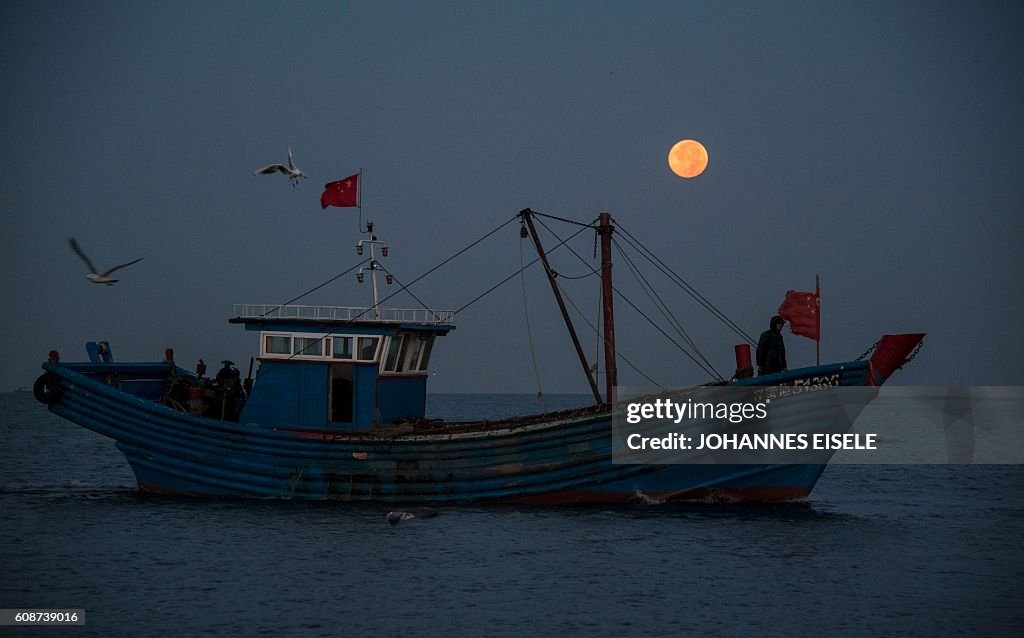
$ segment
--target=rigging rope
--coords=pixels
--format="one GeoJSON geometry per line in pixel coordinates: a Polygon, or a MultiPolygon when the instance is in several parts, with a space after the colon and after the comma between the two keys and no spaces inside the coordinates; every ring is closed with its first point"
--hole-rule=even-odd
{"type": "MultiPolygon", "coordinates": [[[[612,290],[616,293],[657,330],[707,374],[717,379],[721,379],[721,377],[713,368],[709,368],[678,343],[644,312],[638,307],[616,287],[612,285],[612,290]]],[[[596,272],[571,246],[566,246],[582,263],[593,271],[596,272]]],[[[551,230],[541,219],[537,221],[557,239],[558,235],[551,230]]]]}
{"type": "MultiPolygon", "coordinates": [[[[450,256],[409,283],[404,285],[399,282],[400,288],[393,293],[378,301],[375,307],[402,292],[440,268],[477,245],[517,219],[519,215],[515,215],[486,234],[450,256]]],[[[363,260],[351,268],[282,305],[283,306],[293,302],[330,283],[367,262],[369,258],[363,260]]],[[[372,310],[372,307],[364,310],[346,321],[350,324],[372,310]]],[[[332,330],[319,338],[317,342],[323,342],[328,338],[338,334],[338,330],[332,330]]],[[[269,373],[270,371],[265,372],[261,369],[254,378],[254,382],[269,373]]],[[[409,294],[428,310],[421,300],[409,290],[409,294]]],[[[292,360],[298,353],[293,353],[284,360],[292,360]]],[[[389,274],[394,278],[393,274],[385,270],[389,274]]],[[[270,370],[280,369],[276,367],[270,370]]]]}
{"type": "Polygon", "coordinates": [[[538,391],[537,397],[540,399],[542,410],[546,412],[546,408],[539,370],[536,357],[528,309],[528,303],[524,262],[523,246],[524,238],[521,238],[519,245],[520,266],[520,270],[523,298],[523,304],[529,347],[537,383],[538,391]]]}
{"type": "Polygon", "coordinates": [[[614,245],[620,256],[642,289],[661,314],[672,326],[685,342],[699,354],[704,361],[708,362],[695,343],[675,317],[669,310],[658,294],[654,291],[653,287],[638,269],[633,261],[617,242],[614,245]]]}
{"type": "MultiPolygon", "coordinates": [[[[521,272],[541,260],[539,256],[528,264],[513,273],[458,309],[453,314],[458,314],[517,275],[521,272]]],[[[549,254],[569,241],[590,227],[584,225],[581,229],[552,248],[545,252],[549,254]]]]}
{"type": "MultiPolygon", "coordinates": [[[[400,287],[400,289],[380,300],[377,304],[378,306],[421,280],[486,239],[517,219],[519,215],[515,215],[482,237],[476,240],[464,248],[458,251],[409,283],[400,287]]],[[[357,319],[371,310],[373,308],[367,308],[362,312],[355,316],[350,321],[357,319]]],[[[455,311],[455,314],[460,311],[455,311]]]]}
{"type": "Polygon", "coordinates": [[[623,234],[627,243],[640,252],[644,257],[658,268],[693,298],[738,335],[753,345],[757,345],[755,341],[736,324],[702,295],[638,240],[615,220],[616,226],[623,234]]]}
{"type": "Polygon", "coordinates": [[[630,271],[651,302],[666,320],[686,342],[706,365],[714,371],[716,376],[721,380],[722,376],[698,347],[679,322],[656,293],[651,285],[635,265],[632,260],[616,241],[614,245],[630,271]]]}
{"type": "Polygon", "coordinates": [[[368,258],[361,261],[350,268],[315,287],[284,303],[272,309],[265,312],[260,316],[265,317],[269,314],[278,310],[282,307],[292,303],[310,294],[343,276],[351,272],[366,263],[369,259],[368,258]]]}
{"type": "Polygon", "coordinates": [[[394,294],[384,298],[387,299],[403,291],[407,292],[408,294],[428,312],[433,315],[436,320],[442,321],[442,317],[438,315],[435,311],[431,309],[417,296],[410,290],[409,291],[408,286],[401,283],[396,276],[387,269],[379,262],[376,263],[377,267],[391,277],[394,282],[398,283],[400,287],[394,294]]]}
{"type": "Polygon", "coordinates": [[[593,276],[596,273],[592,272],[579,276],[571,276],[565,275],[559,272],[552,269],[552,273],[557,277],[569,280],[577,280],[582,279],[593,276]]]}
{"type": "MultiPolygon", "coordinates": [[[[559,286],[560,292],[590,329],[600,336],[601,332],[593,325],[589,321],[573,301],[563,287],[559,286]]],[[[629,359],[616,348],[615,351],[616,355],[624,361],[635,371],[642,376],[648,381],[663,391],[666,389],[642,371],[629,359]]]]}
{"type": "Polygon", "coordinates": [[[597,227],[594,222],[588,224],[569,219],[547,214],[542,213],[535,211],[531,211],[534,216],[544,217],[555,220],[574,225],[583,226],[590,228],[596,229],[597,227]]]}

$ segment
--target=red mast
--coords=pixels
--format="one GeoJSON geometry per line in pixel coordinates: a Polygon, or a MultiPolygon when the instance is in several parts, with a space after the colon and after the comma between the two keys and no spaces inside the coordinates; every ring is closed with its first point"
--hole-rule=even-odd
{"type": "Polygon", "coordinates": [[[601,247],[601,271],[605,369],[606,367],[606,400],[610,405],[616,401],[617,372],[615,350],[612,273],[611,237],[614,229],[610,220],[610,213],[602,212],[599,217],[598,233],[600,237],[601,247]]]}

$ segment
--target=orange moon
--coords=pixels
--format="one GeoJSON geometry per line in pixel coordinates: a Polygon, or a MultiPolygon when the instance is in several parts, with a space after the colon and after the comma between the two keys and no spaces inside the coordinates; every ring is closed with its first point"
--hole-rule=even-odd
{"type": "Polygon", "coordinates": [[[668,155],[668,163],[672,171],[678,176],[689,179],[698,176],[704,172],[708,163],[708,153],[704,146],[698,141],[688,139],[677,142],[671,149],[668,155]]]}

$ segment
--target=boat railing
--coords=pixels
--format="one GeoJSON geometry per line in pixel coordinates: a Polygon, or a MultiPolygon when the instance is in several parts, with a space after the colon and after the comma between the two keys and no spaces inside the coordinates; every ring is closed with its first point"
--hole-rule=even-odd
{"type": "Polygon", "coordinates": [[[233,315],[238,318],[255,319],[300,319],[346,321],[376,321],[392,323],[410,323],[436,325],[454,325],[454,310],[378,308],[301,305],[259,304],[233,304],[233,315]]]}

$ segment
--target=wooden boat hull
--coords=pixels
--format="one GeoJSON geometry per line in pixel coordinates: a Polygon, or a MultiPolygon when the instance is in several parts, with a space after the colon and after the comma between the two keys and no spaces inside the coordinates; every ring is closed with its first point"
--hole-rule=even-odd
{"type": "MultiPolygon", "coordinates": [[[[667,465],[614,464],[612,460],[611,412],[592,408],[517,422],[468,425],[412,431],[385,428],[343,432],[233,423],[190,415],[124,389],[151,389],[154,375],[174,364],[98,364],[69,364],[51,362],[42,366],[59,381],[60,395],[47,401],[53,413],[115,440],[133,468],[140,488],[155,493],[212,496],[238,496],[399,503],[501,502],[551,504],[592,502],[613,503],[635,500],[682,500],[773,501],[801,499],[808,495],[824,470],[824,464],[764,465],[683,464],[667,465]]],[[[878,385],[893,371],[874,367],[873,359],[793,371],[747,380],[740,385],[792,384],[801,380],[826,378],[836,385],[878,385]]],[[[892,360],[901,362],[919,338],[892,360]]]]}

